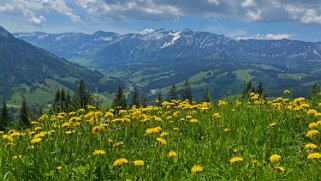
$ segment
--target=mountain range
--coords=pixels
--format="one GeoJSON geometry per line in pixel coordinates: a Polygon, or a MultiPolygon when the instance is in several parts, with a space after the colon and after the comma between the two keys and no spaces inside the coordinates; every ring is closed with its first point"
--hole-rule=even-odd
{"type": "Polygon", "coordinates": [[[0,95],[8,99],[10,104],[19,105],[21,102],[22,97],[25,97],[29,103],[36,104],[45,104],[50,103],[54,96],[56,90],[63,88],[69,91],[76,90],[78,84],[81,79],[84,80],[90,90],[94,92],[104,93],[113,92],[116,87],[116,79],[107,77],[100,73],[70,62],[31,44],[16,38],[2,27],[0,27],[0,83],[0,95]]]}
{"type": "Polygon", "coordinates": [[[219,97],[229,94],[234,94],[241,91],[246,81],[262,82],[272,96],[280,93],[282,89],[294,87],[300,95],[310,90],[303,88],[319,82],[321,75],[321,43],[285,39],[279,40],[235,40],[222,35],[205,32],[195,32],[189,29],[178,32],[164,29],[158,30],[150,30],[139,33],[133,33],[122,35],[116,33],[100,31],[92,34],[76,33],[68,33],[50,34],[41,32],[25,33],[15,33],[14,36],[69,60],[88,67],[100,71],[106,75],[119,78],[132,85],[139,86],[146,91],[162,90],[167,91],[171,84],[176,83],[180,89],[185,79],[189,79],[198,98],[204,88],[208,87],[214,92],[214,96],[219,97]]]}

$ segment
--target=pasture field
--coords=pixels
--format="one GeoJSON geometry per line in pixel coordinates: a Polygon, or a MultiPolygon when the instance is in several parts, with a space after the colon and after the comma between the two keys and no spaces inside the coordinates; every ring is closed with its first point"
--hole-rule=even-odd
{"type": "Polygon", "coordinates": [[[92,106],[69,113],[45,114],[38,119],[31,122],[32,128],[23,130],[13,129],[1,133],[0,140],[0,177],[4,180],[128,180],[316,180],[320,179],[321,155],[320,147],[321,109],[317,102],[312,102],[304,98],[291,98],[286,90],[284,97],[279,97],[272,100],[262,100],[258,94],[251,94],[250,99],[246,101],[234,99],[220,100],[214,103],[203,102],[198,104],[185,101],[157,102],[145,108],[132,108],[128,110],[121,110],[116,114],[115,110],[101,111],[92,106]]]}

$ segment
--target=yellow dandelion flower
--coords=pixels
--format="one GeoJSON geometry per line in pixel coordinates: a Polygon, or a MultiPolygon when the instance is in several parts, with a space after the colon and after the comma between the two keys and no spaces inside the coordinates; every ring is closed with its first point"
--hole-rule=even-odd
{"type": "Polygon", "coordinates": [[[15,157],[14,155],[12,159],[21,159],[22,157],[22,155],[15,155],[15,157]]]}
{"type": "Polygon", "coordinates": [[[277,154],[274,154],[270,156],[270,161],[274,163],[275,162],[277,162],[281,160],[281,156],[277,154]]]}
{"type": "Polygon", "coordinates": [[[59,171],[63,169],[64,168],[60,165],[55,168],[59,171]]]}
{"type": "Polygon", "coordinates": [[[321,158],[321,154],[316,152],[312,153],[311,153],[308,155],[308,159],[317,159],[321,158]]]}
{"type": "Polygon", "coordinates": [[[162,132],[159,137],[165,137],[169,135],[169,133],[167,132],[162,132]]]}
{"type": "Polygon", "coordinates": [[[281,166],[275,166],[274,168],[278,171],[282,173],[285,171],[285,168],[281,166]]]}
{"type": "Polygon", "coordinates": [[[282,92],[285,94],[290,94],[290,90],[287,90],[287,89],[282,92]]]}
{"type": "Polygon", "coordinates": [[[317,122],[313,122],[309,124],[309,129],[313,129],[317,128],[318,124],[317,122]]]}
{"type": "Polygon", "coordinates": [[[318,148],[316,147],[318,146],[313,143],[309,143],[305,145],[304,148],[305,149],[313,149],[318,148]]]}
{"type": "Polygon", "coordinates": [[[4,134],[4,131],[0,131],[0,134],[4,134]]]}
{"type": "Polygon", "coordinates": [[[179,128],[175,127],[174,129],[173,127],[173,131],[179,131],[179,128]]]}
{"type": "Polygon", "coordinates": [[[161,127],[153,127],[155,128],[150,128],[146,129],[146,134],[158,133],[159,132],[162,130],[161,127]]]}
{"type": "Polygon", "coordinates": [[[165,145],[167,144],[167,141],[164,139],[159,137],[159,138],[156,139],[160,144],[165,145]]]}
{"type": "Polygon", "coordinates": [[[136,160],[133,162],[134,166],[144,166],[144,161],[142,160],[136,160]]]}
{"type": "Polygon", "coordinates": [[[274,122],[270,124],[269,123],[269,127],[273,127],[277,125],[276,124],[278,123],[274,122]]]}
{"type": "Polygon", "coordinates": [[[191,119],[193,117],[191,115],[187,115],[186,118],[187,119],[191,119]]]}
{"type": "Polygon", "coordinates": [[[203,167],[199,165],[195,165],[191,168],[191,172],[194,173],[203,171],[203,167]]]}
{"type": "Polygon", "coordinates": [[[231,131],[231,129],[227,128],[226,127],[223,131],[226,133],[231,131]]]}
{"type": "Polygon", "coordinates": [[[107,153],[103,150],[94,150],[93,155],[103,155],[107,153]]]}
{"type": "Polygon", "coordinates": [[[113,164],[113,166],[120,166],[126,163],[128,163],[128,160],[125,158],[118,158],[120,159],[115,160],[113,164]]]}
{"type": "Polygon", "coordinates": [[[105,130],[105,128],[101,126],[96,126],[92,128],[92,133],[95,134],[101,132],[105,130]]]}
{"type": "Polygon", "coordinates": [[[213,116],[214,119],[218,119],[222,117],[221,116],[220,113],[214,113],[213,116]]]}
{"type": "Polygon", "coordinates": [[[230,164],[236,163],[237,162],[241,162],[245,160],[241,157],[235,156],[233,157],[229,160],[230,164]]]}
{"type": "Polygon", "coordinates": [[[124,142],[122,141],[118,141],[120,142],[117,142],[113,145],[116,146],[120,146],[124,144],[124,142]]]}
{"type": "MultiPolygon", "coordinates": [[[[314,109],[309,109],[307,112],[308,115],[316,115],[314,114],[319,113],[314,109]]],[[[301,104],[301,106],[302,106],[302,105],[301,104]]]]}
{"type": "Polygon", "coordinates": [[[306,135],[306,136],[311,138],[312,137],[319,133],[318,130],[309,130],[306,135]]]}
{"type": "Polygon", "coordinates": [[[194,118],[195,119],[191,119],[190,122],[193,123],[197,123],[198,121],[198,120],[194,118]]]}
{"type": "Polygon", "coordinates": [[[10,135],[3,135],[2,138],[8,140],[9,141],[13,141],[13,137],[10,135]]]}
{"type": "Polygon", "coordinates": [[[40,138],[35,138],[31,140],[31,143],[34,144],[41,142],[42,139],[40,138]]]}
{"type": "Polygon", "coordinates": [[[177,155],[178,154],[174,151],[172,150],[171,149],[167,155],[167,157],[172,158],[172,157],[176,157],[177,155]]]}
{"type": "Polygon", "coordinates": [[[73,132],[70,130],[68,131],[66,131],[65,134],[71,134],[73,132]]]}

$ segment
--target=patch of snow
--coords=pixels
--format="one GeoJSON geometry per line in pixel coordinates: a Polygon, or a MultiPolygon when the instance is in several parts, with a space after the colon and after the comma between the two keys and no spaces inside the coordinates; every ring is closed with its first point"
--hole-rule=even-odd
{"type": "Polygon", "coordinates": [[[143,30],[137,34],[144,35],[151,33],[155,31],[154,29],[145,29],[143,30]]]}
{"type": "Polygon", "coordinates": [[[171,33],[169,34],[173,36],[170,42],[165,42],[161,47],[161,48],[165,48],[174,44],[175,44],[175,43],[180,37],[180,32],[174,32],[176,33],[171,33]]]}

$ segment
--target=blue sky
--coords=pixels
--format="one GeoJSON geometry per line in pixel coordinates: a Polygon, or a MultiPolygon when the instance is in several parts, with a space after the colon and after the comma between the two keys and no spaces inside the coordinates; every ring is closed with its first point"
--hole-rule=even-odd
{"type": "Polygon", "coordinates": [[[122,34],[139,32],[146,28],[157,29],[164,28],[179,31],[188,28],[197,31],[203,31],[226,35],[231,38],[240,39],[254,38],[259,39],[278,39],[285,38],[302,40],[307,41],[321,41],[321,0],[0,0],[0,25],[12,32],[25,32],[40,31],[53,33],[64,32],[79,32],[92,33],[100,30],[105,31],[110,31],[122,34]]]}

